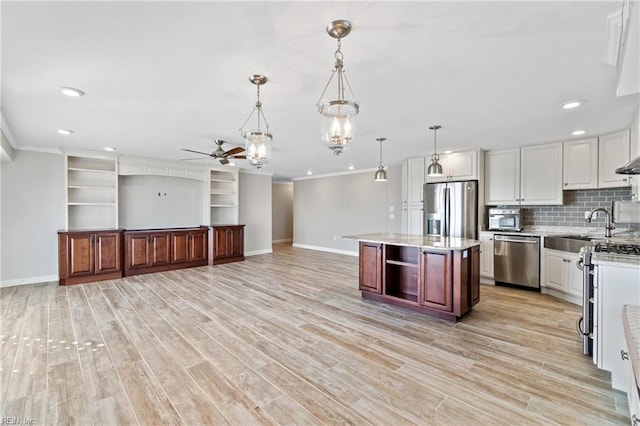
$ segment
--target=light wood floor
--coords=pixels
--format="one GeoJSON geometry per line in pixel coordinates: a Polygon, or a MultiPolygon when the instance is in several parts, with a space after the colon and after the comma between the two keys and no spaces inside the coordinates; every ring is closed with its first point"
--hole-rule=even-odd
{"type": "Polygon", "coordinates": [[[594,424],[628,424],[625,394],[611,390],[608,374],[597,369],[582,353],[574,322],[580,315],[578,307],[545,295],[500,287],[482,286],[480,303],[461,322],[454,324],[388,306],[361,300],[357,287],[357,258],[277,245],[274,254],[250,257],[244,262],[65,287],[53,283],[1,289],[1,417],[50,424],[302,424],[594,424]]]}

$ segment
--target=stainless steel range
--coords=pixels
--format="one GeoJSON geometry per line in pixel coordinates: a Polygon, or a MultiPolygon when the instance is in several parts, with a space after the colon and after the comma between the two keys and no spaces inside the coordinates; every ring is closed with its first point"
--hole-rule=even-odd
{"type": "Polygon", "coordinates": [[[583,271],[583,292],[582,317],[579,322],[579,330],[583,337],[583,354],[593,356],[595,334],[593,329],[597,326],[594,321],[594,309],[596,293],[595,288],[593,254],[611,255],[611,259],[619,259],[622,261],[626,258],[634,258],[640,255],[640,244],[630,243],[594,242],[589,246],[583,247],[580,251],[580,259],[577,266],[583,271]]]}

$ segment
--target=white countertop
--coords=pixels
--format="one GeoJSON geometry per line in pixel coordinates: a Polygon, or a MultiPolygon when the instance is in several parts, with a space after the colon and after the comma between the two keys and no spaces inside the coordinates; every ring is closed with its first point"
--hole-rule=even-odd
{"type": "Polygon", "coordinates": [[[407,234],[383,233],[374,233],[370,234],[361,234],[345,236],[341,238],[377,243],[402,246],[418,247],[422,249],[459,250],[464,250],[479,245],[479,241],[476,240],[448,237],[411,235],[407,234]]]}
{"type": "Polygon", "coordinates": [[[621,256],[611,255],[607,253],[592,253],[592,263],[596,265],[608,265],[613,266],[634,268],[639,269],[638,279],[640,283],[640,256],[621,256]]]}

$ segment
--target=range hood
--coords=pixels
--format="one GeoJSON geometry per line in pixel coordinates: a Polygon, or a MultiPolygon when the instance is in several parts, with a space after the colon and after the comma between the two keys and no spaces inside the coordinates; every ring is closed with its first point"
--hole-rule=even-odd
{"type": "Polygon", "coordinates": [[[615,172],[616,174],[635,175],[640,175],[640,156],[633,159],[628,163],[616,169],[615,172]]]}

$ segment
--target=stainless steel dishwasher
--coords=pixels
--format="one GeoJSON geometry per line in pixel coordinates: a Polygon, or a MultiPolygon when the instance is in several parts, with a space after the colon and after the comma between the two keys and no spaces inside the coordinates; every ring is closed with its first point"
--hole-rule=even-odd
{"type": "Polygon", "coordinates": [[[494,279],[497,284],[501,284],[516,285],[540,291],[540,237],[513,235],[502,235],[496,234],[494,237],[494,279]]]}

